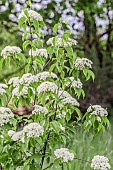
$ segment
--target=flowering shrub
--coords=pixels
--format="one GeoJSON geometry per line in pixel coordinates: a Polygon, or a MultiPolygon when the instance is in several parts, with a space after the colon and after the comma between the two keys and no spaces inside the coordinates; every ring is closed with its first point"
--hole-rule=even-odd
{"type": "MultiPolygon", "coordinates": [[[[23,61],[27,60],[27,64],[25,67],[24,74],[20,77],[13,77],[5,84],[0,84],[0,131],[1,135],[0,137],[1,151],[0,161],[3,170],[33,170],[37,169],[42,170],[53,168],[58,165],[63,169],[71,170],[71,161],[74,161],[75,155],[74,151],[70,151],[69,148],[63,148],[71,137],[73,129],[77,122],[81,120],[81,113],[79,109],[80,104],[77,100],[81,95],[84,97],[83,85],[80,79],[81,71],[87,80],[91,78],[94,80],[94,74],[91,70],[93,62],[85,58],[80,58],[76,57],[73,47],[77,42],[69,37],[70,31],[65,31],[62,36],[56,34],[59,25],[62,27],[67,22],[63,22],[55,25],[53,29],[54,31],[55,37],[50,38],[47,42],[48,47],[44,50],[42,38],[44,38],[43,28],[45,24],[41,15],[31,9],[31,3],[29,2],[30,9],[24,9],[22,13],[19,16],[19,25],[24,31],[22,39],[23,39],[23,50],[27,50],[25,49],[30,46],[29,57],[26,58],[22,53],[22,51],[19,47],[11,46],[6,47],[1,51],[2,60],[8,64],[13,60],[18,63],[20,60],[23,61]],[[11,110],[13,107],[16,108],[20,105],[24,105],[33,106],[32,114],[25,117],[14,116],[11,110]],[[71,115],[76,112],[76,121],[71,123],[70,124],[71,115]],[[24,127],[19,127],[18,123],[22,121],[24,123],[24,127]],[[9,103],[10,99],[12,99],[12,103],[9,103]],[[37,38],[33,38],[34,34],[37,38]]],[[[97,105],[89,107],[83,118],[84,122],[83,125],[86,130],[89,130],[92,126],[95,133],[99,132],[101,129],[104,130],[104,125],[109,125],[109,122],[107,118],[107,110],[97,105]]],[[[111,169],[107,158],[95,156],[92,161],[91,166],[94,169],[111,169]]]]}

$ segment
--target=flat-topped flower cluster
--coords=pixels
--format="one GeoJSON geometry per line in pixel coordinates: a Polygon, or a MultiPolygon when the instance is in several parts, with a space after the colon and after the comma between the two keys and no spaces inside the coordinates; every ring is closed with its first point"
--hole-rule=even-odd
{"type": "Polygon", "coordinates": [[[88,112],[92,115],[101,116],[99,117],[105,116],[109,115],[108,114],[107,110],[103,108],[99,105],[92,105],[94,106],[90,106],[87,110],[87,112],[88,112]]]}
{"type": "Polygon", "coordinates": [[[95,170],[107,170],[111,169],[111,167],[109,163],[109,159],[106,157],[97,155],[93,157],[95,158],[92,159],[91,167],[95,170]]]}
{"type": "Polygon", "coordinates": [[[90,60],[86,58],[77,58],[74,64],[75,66],[78,70],[83,70],[87,65],[88,68],[92,68],[92,66],[93,62],[90,60]]]}
{"type": "Polygon", "coordinates": [[[22,50],[18,47],[14,46],[7,46],[2,50],[1,55],[1,57],[2,55],[4,59],[8,57],[17,53],[21,53],[22,50]]]}
{"type": "MultiPolygon", "coordinates": [[[[77,44],[77,41],[73,39],[69,38],[66,40],[65,40],[61,37],[56,37],[56,45],[60,47],[65,47],[72,46],[77,44]]],[[[54,37],[50,38],[47,42],[47,45],[52,45],[53,46],[54,45],[53,40],[54,42],[54,37]]]]}
{"type": "Polygon", "coordinates": [[[10,109],[5,107],[0,107],[0,126],[3,126],[5,124],[10,123],[10,119],[15,117],[14,116],[14,115],[10,109]]]}
{"type": "Polygon", "coordinates": [[[26,15],[25,12],[23,12],[19,15],[18,19],[20,19],[24,17],[28,20],[34,20],[34,19],[38,21],[43,21],[43,19],[41,15],[35,11],[33,10],[28,10],[26,15]]]}
{"type": "Polygon", "coordinates": [[[9,129],[8,134],[12,139],[14,141],[16,141],[21,140],[19,141],[24,142],[24,139],[25,135],[29,138],[35,138],[40,136],[43,135],[44,131],[44,128],[39,124],[35,122],[29,124],[25,126],[24,126],[23,130],[19,131],[20,132],[16,132],[12,130],[10,130],[9,129]]]}
{"type": "Polygon", "coordinates": [[[57,158],[61,158],[63,161],[64,162],[72,161],[74,158],[74,154],[70,152],[67,148],[59,148],[61,149],[56,149],[54,152],[55,157],[57,158]]]}

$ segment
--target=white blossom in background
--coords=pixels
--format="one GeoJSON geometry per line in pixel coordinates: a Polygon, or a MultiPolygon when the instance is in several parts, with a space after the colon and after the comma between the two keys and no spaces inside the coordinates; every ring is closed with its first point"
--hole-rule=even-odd
{"type": "Polygon", "coordinates": [[[59,128],[60,128],[61,131],[65,132],[65,127],[64,127],[60,124],[59,128]]]}
{"type": "Polygon", "coordinates": [[[74,64],[75,66],[75,68],[76,66],[78,70],[83,70],[86,66],[90,68],[92,68],[92,66],[93,62],[90,60],[86,58],[77,58],[74,64]]]}
{"type": "Polygon", "coordinates": [[[43,19],[41,15],[35,11],[33,10],[28,10],[28,18],[24,13],[23,11],[19,16],[18,19],[22,19],[20,18],[25,17],[27,19],[29,19],[29,17],[31,21],[32,20],[34,19],[38,21],[43,21],[43,19]]]}
{"type": "Polygon", "coordinates": [[[56,74],[51,72],[52,73],[50,73],[46,71],[42,72],[36,75],[36,80],[39,80],[37,79],[42,80],[46,80],[47,78],[51,78],[56,79],[57,77],[57,75],[56,74]]]}
{"type": "Polygon", "coordinates": [[[75,98],[71,97],[68,97],[64,99],[60,102],[64,105],[68,104],[72,104],[74,106],[78,106],[78,108],[80,104],[78,102],[75,98]]]}
{"type": "Polygon", "coordinates": [[[97,155],[93,157],[95,158],[92,159],[91,167],[95,170],[107,170],[111,169],[111,167],[109,163],[109,159],[106,157],[97,155]]]}
{"type": "Polygon", "coordinates": [[[47,108],[45,107],[43,107],[39,105],[35,105],[34,107],[34,111],[33,109],[32,114],[37,114],[38,112],[38,114],[42,113],[47,114],[48,112],[47,108]]]}
{"type": "Polygon", "coordinates": [[[105,116],[109,115],[108,114],[107,110],[103,108],[99,105],[92,105],[94,106],[90,106],[87,110],[87,112],[88,112],[92,115],[101,116],[99,117],[105,116]]]}
{"type": "Polygon", "coordinates": [[[16,132],[13,130],[9,130],[8,133],[8,134],[11,138],[16,132]]]}
{"type": "Polygon", "coordinates": [[[10,124],[10,119],[15,117],[14,116],[14,115],[10,109],[5,107],[0,107],[0,126],[2,126],[7,123],[9,122],[10,124]]]}
{"type": "Polygon", "coordinates": [[[23,142],[23,136],[24,138],[23,133],[23,131],[17,131],[19,132],[15,132],[12,136],[12,140],[14,141],[18,141],[19,140],[23,142]]]}
{"type": "MultiPolygon", "coordinates": [[[[47,50],[45,49],[38,49],[34,50],[36,51],[32,50],[32,55],[33,57],[40,56],[46,58],[48,57],[47,50]]],[[[29,55],[31,55],[31,49],[29,52],[29,55]]]]}
{"type": "Polygon", "coordinates": [[[71,97],[71,96],[68,92],[63,90],[59,90],[58,93],[59,98],[60,98],[63,99],[61,98],[66,98],[71,97]]]}
{"type": "Polygon", "coordinates": [[[51,91],[54,92],[57,90],[58,90],[58,88],[56,84],[52,82],[47,81],[42,83],[38,86],[37,91],[38,93],[51,91]]]}
{"type": "Polygon", "coordinates": [[[19,83],[22,84],[28,84],[28,85],[34,82],[35,80],[35,76],[30,73],[25,73],[27,74],[23,74],[22,78],[20,78],[19,83]]]}
{"type": "Polygon", "coordinates": [[[75,80],[74,81],[74,77],[70,77],[69,80],[70,78],[70,83],[69,81],[66,85],[68,88],[70,86],[74,88],[82,88],[82,84],[80,80],[81,79],[75,80]]]}
{"type": "Polygon", "coordinates": [[[27,137],[40,137],[38,136],[43,135],[44,131],[44,129],[41,125],[40,127],[40,124],[36,123],[31,123],[27,125],[26,125],[23,130],[24,134],[26,134],[27,137]]]}
{"type": "Polygon", "coordinates": [[[9,86],[10,85],[12,84],[14,88],[15,87],[19,85],[19,77],[14,77],[12,78],[8,81],[9,86]]]}
{"type": "Polygon", "coordinates": [[[19,47],[13,46],[7,46],[2,50],[1,55],[1,57],[2,55],[4,59],[11,55],[15,54],[16,53],[21,53],[21,49],[19,47]]]}
{"type": "Polygon", "coordinates": [[[6,93],[6,90],[4,90],[9,87],[6,84],[0,84],[0,93],[2,95],[6,93]],[[5,88],[5,89],[4,88],[5,88]]]}
{"type": "MultiPolygon", "coordinates": [[[[77,41],[73,39],[69,38],[66,40],[64,40],[64,39],[60,37],[56,37],[56,45],[60,47],[64,47],[76,45],[77,43],[77,41]]],[[[47,42],[47,45],[52,45],[53,47],[53,44],[54,46],[53,41],[55,37],[50,38],[47,42]]]]}
{"type": "Polygon", "coordinates": [[[63,159],[63,163],[64,162],[72,161],[74,158],[74,154],[70,152],[67,148],[59,148],[61,149],[56,149],[54,152],[55,157],[58,158],[62,158],[63,159]]]}

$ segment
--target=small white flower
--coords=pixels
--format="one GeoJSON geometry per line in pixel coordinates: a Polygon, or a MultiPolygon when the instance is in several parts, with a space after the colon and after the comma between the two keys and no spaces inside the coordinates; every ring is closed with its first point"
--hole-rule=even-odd
{"type": "Polygon", "coordinates": [[[78,102],[75,98],[71,97],[68,97],[64,99],[60,102],[64,105],[68,104],[72,104],[74,106],[78,106],[79,108],[79,103],[78,102]]]}
{"type": "Polygon", "coordinates": [[[23,136],[23,131],[18,131],[20,132],[15,132],[12,136],[12,140],[15,141],[21,140],[22,142],[23,136]]]}
{"type": "Polygon", "coordinates": [[[56,84],[52,82],[47,81],[42,83],[38,86],[37,91],[38,93],[50,91],[55,92],[58,88],[56,84]]]}
{"type": "Polygon", "coordinates": [[[61,112],[56,115],[56,117],[62,119],[60,118],[65,118],[66,117],[66,113],[63,109],[61,112]]]}
{"type": "Polygon", "coordinates": [[[93,159],[92,160],[91,167],[95,170],[107,170],[111,169],[111,166],[110,166],[108,158],[103,156],[96,155],[96,157],[95,155],[93,159]]]}
{"type": "Polygon", "coordinates": [[[85,67],[86,66],[90,68],[92,68],[92,63],[93,65],[92,61],[86,58],[77,58],[74,64],[76,68],[77,66],[78,70],[83,70],[85,67]]]}
{"type": "MultiPolygon", "coordinates": [[[[34,52],[32,49],[32,55],[33,57],[40,56],[46,58],[48,57],[47,50],[45,49],[36,49],[34,52]]],[[[29,55],[31,55],[31,49],[29,52],[29,55]]]]}
{"type": "Polygon", "coordinates": [[[9,87],[5,84],[0,84],[0,94],[2,95],[6,93],[6,89],[5,91],[4,88],[8,88],[9,87]]]}
{"type": "Polygon", "coordinates": [[[41,15],[35,11],[31,10],[28,10],[28,18],[24,13],[23,11],[19,16],[18,19],[22,19],[20,18],[25,17],[27,19],[29,19],[29,17],[31,21],[32,20],[34,19],[38,21],[43,21],[43,19],[41,15]]]}
{"type": "Polygon", "coordinates": [[[65,133],[65,127],[63,127],[60,123],[60,127],[61,131],[64,131],[65,133]]]}
{"type": "Polygon", "coordinates": [[[108,114],[107,110],[103,108],[99,105],[92,105],[94,106],[90,106],[87,110],[87,112],[88,112],[92,115],[100,116],[100,117],[104,116],[108,116],[108,114]]]}
{"type": "Polygon", "coordinates": [[[10,123],[10,119],[15,117],[14,116],[14,115],[10,109],[5,107],[0,107],[0,126],[2,126],[7,123],[10,123]]]}
{"type": "Polygon", "coordinates": [[[8,133],[8,134],[11,138],[16,132],[13,130],[9,130],[8,133]]]}
{"type": "Polygon", "coordinates": [[[82,84],[80,80],[81,79],[75,80],[74,81],[74,77],[70,77],[69,80],[70,78],[70,83],[69,81],[66,85],[68,88],[70,86],[74,88],[82,88],[82,84]]]}
{"type": "Polygon", "coordinates": [[[15,87],[19,85],[19,77],[14,77],[12,78],[8,81],[9,86],[10,85],[12,84],[14,88],[15,87]]]}
{"type": "Polygon", "coordinates": [[[5,84],[0,84],[0,88],[7,88],[9,87],[5,84]]]}
{"type": "Polygon", "coordinates": [[[41,125],[40,127],[40,124],[36,123],[32,123],[28,124],[27,126],[25,126],[23,130],[24,134],[28,135],[26,136],[29,137],[38,137],[44,133],[44,129],[41,125]]]}
{"type": "Polygon", "coordinates": [[[6,58],[11,55],[17,53],[21,53],[21,49],[19,47],[13,46],[7,46],[2,50],[1,55],[2,56],[4,57],[2,58],[6,58]]]}
{"type": "MultiPolygon", "coordinates": [[[[73,39],[69,38],[66,40],[64,40],[64,39],[60,37],[56,37],[56,42],[57,46],[62,47],[72,46],[77,44],[77,41],[73,39]]],[[[55,37],[50,38],[47,42],[47,45],[52,45],[53,47],[53,41],[55,37]]]]}
{"type": "Polygon", "coordinates": [[[46,107],[38,106],[40,105],[35,105],[34,107],[34,111],[33,109],[32,114],[37,114],[38,112],[38,114],[42,113],[47,114],[48,112],[47,108],[46,107]]]}
{"type": "Polygon", "coordinates": [[[70,152],[69,151],[67,148],[59,148],[61,149],[56,149],[54,152],[55,157],[58,158],[62,158],[63,159],[63,163],[64,162],[72,161],[74,158],[74,154],[70,152]]]}

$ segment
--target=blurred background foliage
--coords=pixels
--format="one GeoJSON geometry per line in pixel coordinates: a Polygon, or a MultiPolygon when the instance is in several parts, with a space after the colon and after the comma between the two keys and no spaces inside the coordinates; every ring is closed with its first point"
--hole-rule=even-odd
{"type": "MultiPolygon", "coordinates": [[[[81,106],[83,111],[91,104],[99,104],[103,106],[108,108],[110,113],[112,114],[113,104],[113,1],[111,0],[32,0],[33,8],[39,12],[43,16],[46,26],[44,31],[46,40],[53,35],[53,26],[60,21],[64,20],[68,20],[72,28],[70,28],[73,37],[79,42],[75,48],[78,57],[86,57],[90,59],[94,62],[93,70],[96,78],[94,84],[92,81],[84,82],[85,86],[84,87],[86,94],[85,100],[80,99],[81,106]]],[[[23,7],[26,7],[26,3],[25,0],[2,0],[0,3],[0,52],[5,46],[10,45],[14,45],[18,46],[22,48],[22,42],[21,38],[22,32],[17,25],[17,21],[18,16],[21,12],[23,7]]],[[[20,75],[24,66],[20,65],[17,69],[13,62],[11,66],[5,66],[4,63],[0,67],[0,82],[4,81],[10,78],[10,77],[20,75]]],[[[61,31],[59,27],[58,33],[62,34],[62,29],[61,31]]]]}

